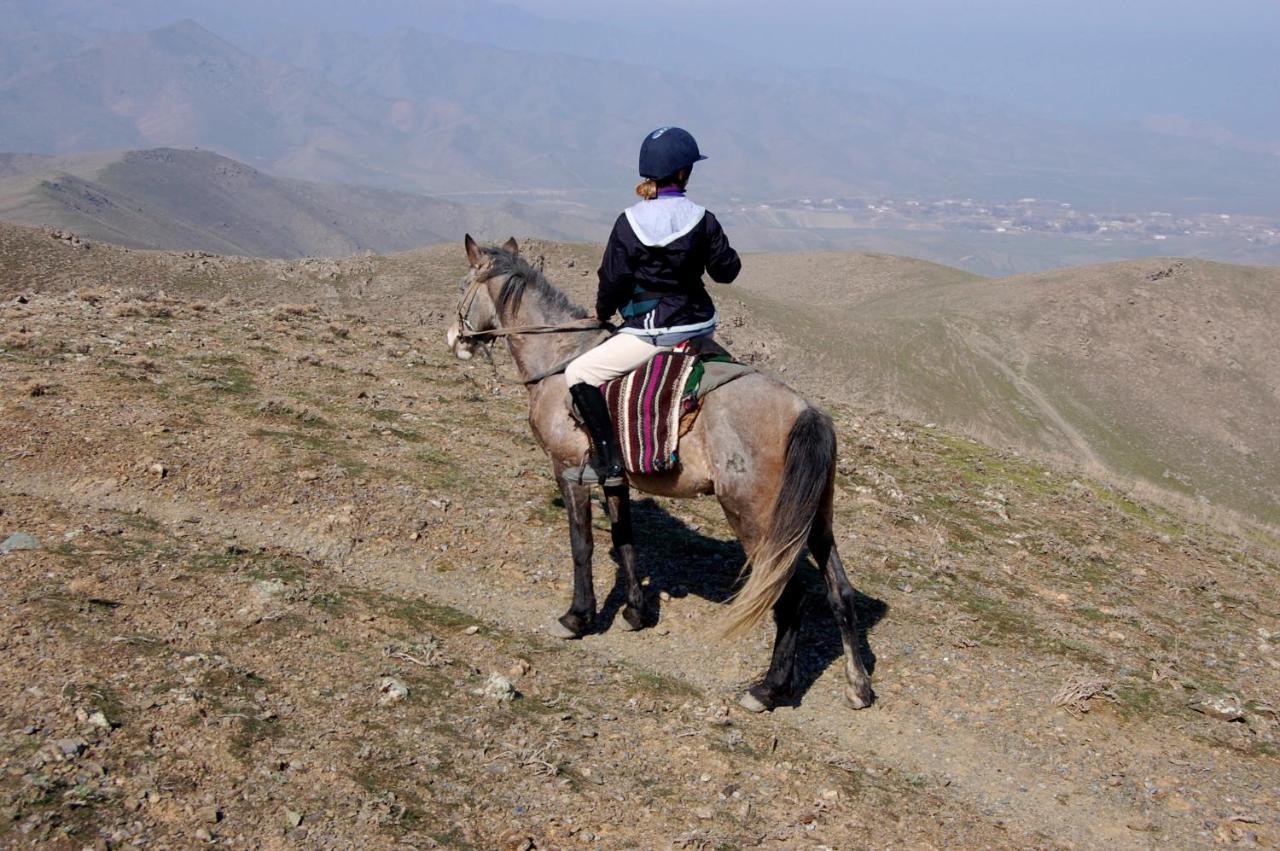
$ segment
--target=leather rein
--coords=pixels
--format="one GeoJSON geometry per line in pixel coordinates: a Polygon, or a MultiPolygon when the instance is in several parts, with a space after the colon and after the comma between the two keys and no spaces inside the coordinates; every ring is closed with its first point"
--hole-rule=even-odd
{"type": "Polygon", "coordinates": [[[478,278],[471,281],[458,304],[458,339],[478,342],[494,370],[495,376],[501,381],[508,384],[533,385],[563,371],[572,358],[557,366],[528,379],[508,379],[499,374],[488,344],[498,337],[534,334],[587,332],[592,331],[614,331],[613,325],[596,319],[588,318],[576,319],[571,322],[554,325],[528,325],[479,330],[475,329],[469,318],[469,313],[479,290],[488,280],[478,278]]]}

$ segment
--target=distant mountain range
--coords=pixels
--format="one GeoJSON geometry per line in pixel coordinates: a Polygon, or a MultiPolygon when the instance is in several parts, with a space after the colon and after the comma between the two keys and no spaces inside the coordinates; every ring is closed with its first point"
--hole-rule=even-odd
{"type": "Polygon", "coordinates": [[[672,120],[694,128],[713,158],[697,179],[708,199],[762,199],[800,194],[1013,197],[1031,193],[1098,207],[1223,208],[1280,212],[1280,157],[1226,149],[1200,138],[1182,139],[1138,131],[1104,133],[1028,117],[1009,107],[845,72],[698,77],[615,61],[489,46],[403,27],[380,35],[310,33],[273,41],[269,56],[248,52],[189,20],[141,34],[88,35],[44,30],[36,20],[1,37],[0,150],[64,153],[162,146],[208,148],[279,175],[427,193],[511,193],[538,199],[554,193],[608,208],[624,198],[634,174],[635,149],[645,130],[672,120]]]}
{"type": "Polygon", "coordinates": [[[345,255],[365,250],[384,252],[455,240],[466,230],[481,234],[534,234],[580,240],[607,228],[607,222],[588,213],[558,213],[546,205],[535,210],[514,202],[492,207],[476,207],[413,194],[348,185],[326,184],[269,176],[236,161],[205,151],[155,149],[117,153],[60,157],[0,154],[0,219],[69,229],[81,235],[132,247],[206,251],[255,256],[345,255]]]}

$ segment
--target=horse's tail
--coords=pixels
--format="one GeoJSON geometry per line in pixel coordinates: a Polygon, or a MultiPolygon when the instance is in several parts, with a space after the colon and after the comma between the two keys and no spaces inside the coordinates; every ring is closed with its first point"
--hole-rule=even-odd
{"type": "Polygon", "coordinates": [[[767,533],[749,555],[750,574],[745,584],[730,602],[725,616],[724,635],[729,636],[742,635],[767,616],[790,580],[815,520],[822,512],[822,507],[832,485],[836,458],[836,440],[830,418],[816,409],[806,408],[795,421],[788,436],[783,475],[767,533]]]}

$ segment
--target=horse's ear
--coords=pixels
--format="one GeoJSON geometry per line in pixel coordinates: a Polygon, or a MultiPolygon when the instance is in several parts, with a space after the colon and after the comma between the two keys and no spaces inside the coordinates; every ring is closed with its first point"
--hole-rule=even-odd
{"type": "Polygon", "coordinates": [[[503,246],[503,249],[514,255],[519,255],[519,247],[517,242],[514,237],[510,237],[503,246]]]}
{"type": "Polygon", "coordinates": [[[464,236],[464,246],[470,266],[474,269],[480,267],[481,263],[481,259],[479,247],[469,233],[464,236]]]}

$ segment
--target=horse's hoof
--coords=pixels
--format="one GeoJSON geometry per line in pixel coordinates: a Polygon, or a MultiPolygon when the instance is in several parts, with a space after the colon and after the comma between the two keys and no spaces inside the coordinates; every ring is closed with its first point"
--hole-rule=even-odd
{"type": "Polygon", "coordinates": [[[554,620],[549,629],[549,633],[552,637],[567,640],[577,639],[581,636],[569,628],[558,620],[554,620]]]}
{"type": "Polygon", "coordinates": [[[868,688],[862,690],[856,689],[852,686],[848,686],[845,690],[844,695],[845,702],[851,709],[858,710],[866,708],[870,706],[873,700],[872,691],[868,688]]]}
{"type": "Polygon", "coordinates": [[[621,628],[627,631],[634,631],[641,630],[644,626],[645,615],[642,611],[635,609],[630,606],[625,606],[621,613],[621,628]]]}
{"type": "Polygon", "coordinates": [[[756,714],[768,711],[772,708],[768,706],[749,692],[745,692],[739,699],[739,705],[747,711],[756,714]]]}

